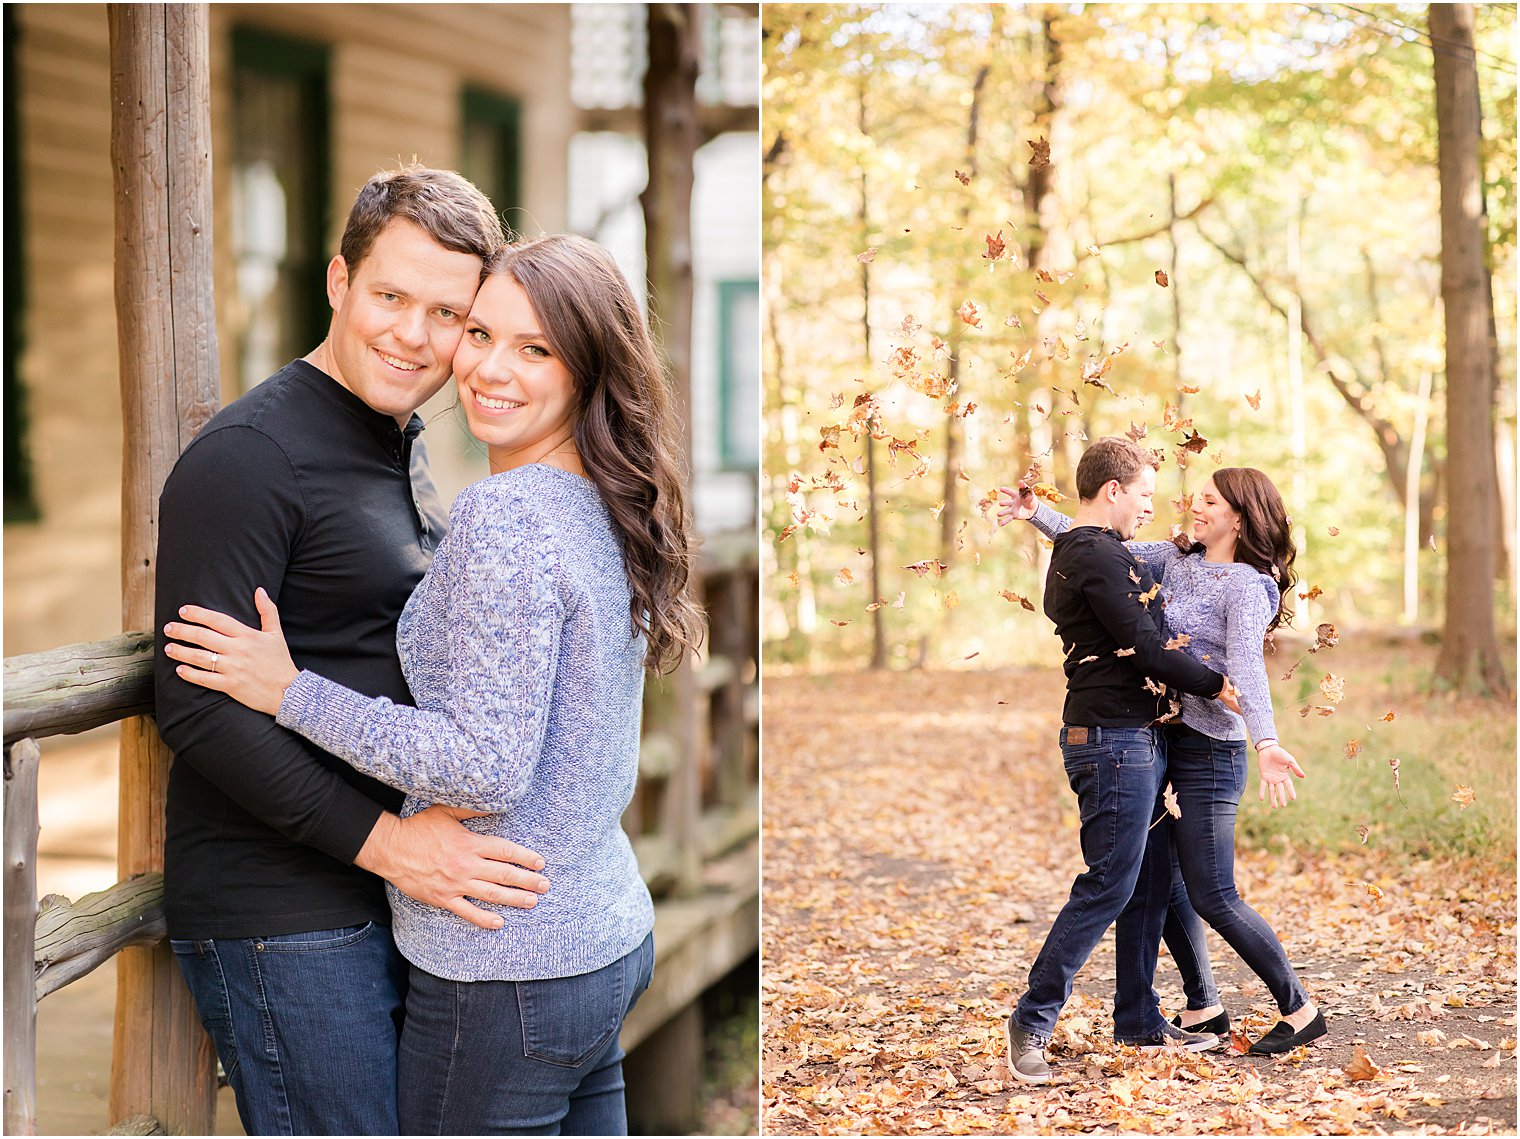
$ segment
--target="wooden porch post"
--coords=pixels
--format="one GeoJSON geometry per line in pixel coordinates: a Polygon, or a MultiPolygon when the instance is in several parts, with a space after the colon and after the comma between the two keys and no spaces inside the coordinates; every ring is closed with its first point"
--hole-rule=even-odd
{"type": "MultiPolygon", "coordinates": [[[[693,283],[691,216],[695,153],[701,140],[695,91],[701,56],[701,31],[706,5],[663,3],[647,5],[648,55],[644,89],[644,133],[648,163],[648,183],[641,197],[646,230],[646,259],[651,301],[651,324],[670,362],[688,468],[692,465],[691,362],[693,283]]],[[[680,761],[667,802],[669,811],[660,828],[676,842],[679,889],[695,890],[701,874],[697,827],[701,807],[695,676],[689,656],[673,676],[680,761]]],[[[700,602],[700,581],[694,572],[691,586],[700,602]]]]}
{"type": "MultiPolygon", "coordinates": [[[[122,522],[123,623],[127,631],[153,628],[158,495],[175,459],[217,407],[219,386],[212,269],[212,211],[208,11],[206,5],[108,4],[111,61],[112,153],[116,207],[115,282],[124,431],[122,522]]],[[[211,1134],[215,1107],[214,1054],[166,943],[154,947],[125,949],[118,957],[110,1110],[113,1125],[142,1114],[155,1118],[170,1134],[211,1134]]],[[[118,857],[121,878],[163,867],[165,794],[170,757],[149,718],[139,717],[122,721],[118,857]]]]}

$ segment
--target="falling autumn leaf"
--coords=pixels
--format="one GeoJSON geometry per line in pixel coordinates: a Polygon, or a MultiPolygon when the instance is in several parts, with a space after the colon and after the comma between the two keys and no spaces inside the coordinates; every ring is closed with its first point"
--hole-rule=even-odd
{"type": "Polygon", "coordinates": [[[1180,385],[1179,389],[1182,394],[1198,394],[1201,390],[1198,386],[1180,385]]]}
{"type": "Polygon", "coordinates": [[[972,300],[966,300],[956,313],[963,323],[975,327],[980,327],[980,319],[978,307],[972,300]]]}
{"type": "Polygon", "coordinates": [[[1065,500],[1065,496],[1058,491],[1051,483],[1037,483],[1031,489],[1036,496],[1054,504],[1065,500]]]}
{"type": "Polygon", "coordinates": [[[1169,283],[1169,278],[1164,270],[1159,269],[1155,271],[1155,279],[1157,284],[1162,287],[1168,287],[1169,283]]]}
{"type": "Polygon", "coordinates": [[[1327,529],[1329,536],[1333,537],[1337,536],[1340,532],[1339,528],[1334,526],[1328,526],[1327,529]]]}
{"type": "Polygon", "coordinates": [[[1376,885],[1372,883],[1365,883],[1367,895],[1375,901],[1381,901],[1385,895],[1384,891],[1376,885]]]}
{"type": "Polygon", "coordinates": [[[1035,611],[1035,606],[1030,600],[1010,590],[1000,590],[999,594],[1003,599],[1011,603],[1016,603],[1020,605],[1025,609],[1031,611],[1035,611]]]}
{"type": "Polygon", "coordinates": [[[792,571],[788,574],[787,581],[790,588],[800,588],[800,579],[796,571],[792,571]]]}
{"type": "Polygon", "coordinates": [[[948,567],[945,563],[937,559],[918,561],[901,567],[912,571],[921,579],[927,575],[939,578],[948,567]]]}
{"type": "Polygon", "coordinates": [[[1298,593],[1299,599],[1312,601],[1323,594],[1323,590],[1317,585],[1312,587],[1306,592],[1298,593]]]}
{"type": "Polygon", "coordinates": [[[1032,150],[1028,165],[1037,170],[1048,167],[1050,163],[1050,143],[1042,136],[1038,141],[1027,141],[1032,150]]]}
{"type": "Polygon", "coordinates": [[[1459,810],[1464,810],[1475,802],[1476,795],[1472,787],[1459,784],[1450,798],[1459,805],[1459,810]]]}
{"type": "Polygon", "coordinates": [[[1129,648],[1122,648],[1115,650],[1115,657],[1124,657],[1136,655],[1137,650],[1133,646],[1129,648]]]}
{"type": "Polygon", "coordinates": [[[954,175],[957,180],[963,185],[969,185],[970,177],[969,175],[959,170],[955,170],[954,175]]]}
{"type": "Polygon", "coordinates": [[[1259,410],[1261,401],[1261,392],[1259,389],[1254,395],[1246,394],[1245,399],[1253,411],[1259,410]]]}
{"type": "Polygon", "coordinates": [[[874,262],[877,254],[877,247],[871,246],[857,256],[856,260],[863,264],[870,264],[874,262]]]}
{"type": "Polygon", "coordinates": [[[849,620],[830,619],[830,623],[838,627],[844,627],[850,624],[849,620]]]}
{"type": "Polygon", "coordinates": [[[1369,828],[1365,823],[1356,827],[1356,832],[1362,844],[1365,845],[1367,841],[1370,832],[1369,828]]]}
{"type": "Polygon", "coordinates": [[[1159,593],[1160,587],[1160,583],[1156,583],[1147,591],[1137,595],[1137,599],[1148,608],[1149,602],[1159,593]]]}
{"type": "Polygon", "coordinates": [[[1004,255],[1006,246],[1001,228],[996,235],[986,235],[985,239],[987,248],[983,258],[993,261],[1001,259],[1004,255]]]}
{"type": "Polygon", "coordinates": [[[876,601],[867,605],[865,608],[867,613],[874,612],[881,608],[886,604],[883,598],[878,597],[876,601]]]}
{"type": "Polygon", "coordinates": [[[1363,748],[1363,744],[1358,740],[1355,739],[1347,741],[1344,748],[1345,756],[1349,760],[1355,760],[1363,748]]]}
{"type": "Polygon", "coordinates": [[[1344,678],[1328,673],[1321,678],[1320,687],[1321,696],[1330,704],[1340,704],[1344,698],[1344,692],[1345,682],[1344,678]]]}
{"type": "Polygon", "coordinates": [[[921,327],[920,323],[916,319],[912,314],[905,315],[901,323],[901,327],[905,334],[912,336],[917,334],[921,327]]]}
{"type": "Polygon", "coordinates": [[[1179,649],[1189,644],[1191,640],[1190,634],[1177,634],[1169,639],[1164,646],[1165,649],[1179,649]]]}
{"type": "Polygon", "coordinates": [[[1208,440],[1195,431],[1185,433],[1181,446],[1182,451],[1196,453],[1201,452],[1208,445],[1208,440]]]}
{"type": "Polygon", "coordinates": [[[1168,783],[1163,794],[1163,804],[1167,813],[1174,818],[1182,818],[1182,813],[1178,796],[1170,783],[1168,783]]]}
{"type": "Polygon", "coordinates": [[[841,584],[851,584],[854,580],[854,573],[848,568],[841,568],[836,576],[836,580],[841,584]]]}

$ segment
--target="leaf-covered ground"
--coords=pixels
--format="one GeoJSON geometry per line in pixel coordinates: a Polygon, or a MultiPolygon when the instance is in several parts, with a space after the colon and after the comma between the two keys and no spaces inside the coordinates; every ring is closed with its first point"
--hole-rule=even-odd
{"type": "MultiPolygon", "coordinates": [[[[770,1134],[871,1133],[1515,1134],[1515,869],[1379,857],[1375,849],[1345,854],[1241,851],[1237,874],[1241,892],[1274,926],[1331,1026],[1329,1038],[1282,1060],[1228,1054],[1144,1056],[1111,1043],[1112,932],[1080,973],[1051,1050],[1056,1080],[1042,1089],[1012,1083],[1003,1064],[1002,1023],[1080,863],[1075,807],[1054,746],[1062,688],[1054,670],[773,676],[765,683],[762,1127],[770,1134]]],[[[1212,948],[1225,1003],[1254,1039],[1276,1019],[1264,986],[1214,937],[1212,948]]],[[[1168,1011],[1183,1007],[1176,972],[1163,958],[1157,986],[1168,1011]]]]}

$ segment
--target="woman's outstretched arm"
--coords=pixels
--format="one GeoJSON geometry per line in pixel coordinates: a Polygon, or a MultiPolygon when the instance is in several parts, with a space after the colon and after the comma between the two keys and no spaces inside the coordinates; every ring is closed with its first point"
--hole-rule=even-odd
{"type": "MultiPolygon", "coordinates": [[[[1000,527],[1015,519],[1028,521],[1049,538],[1053,539],[1070,527],[1071,521],[1067,516],[1038,500],[1027,483],[1021,482],[1015,488],[999,487],[1000,503],[998,517],[1000,527]]],[[[1160,542],[1131,540],[1125,544],[1133,556],[1147,568],[1158,581],[1162,578],[1167,568],[1181,555],[1177,546],[1171,541],[1160,542]]]]}
{"type": "Polygon", "coordinates": [[[1259,574],[1237,573],[1230,581],[1224,595],[1226,603],[1226,654],[1232,678],[1240,689],[1241,712],[1249,735],[1256,747],[1260,772],[1258,799],[1278,808],[1297,798],[1292,777],[1305,778],[1305,773],[1295,758],[1278,741],[1262,647],[1265,634],[1276,607],[1276,598],[1259,574]]]}

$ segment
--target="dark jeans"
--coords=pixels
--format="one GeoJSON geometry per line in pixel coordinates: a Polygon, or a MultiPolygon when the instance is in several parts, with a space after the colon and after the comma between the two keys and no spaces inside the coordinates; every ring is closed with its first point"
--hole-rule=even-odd
{"type": "Polygon", "coordinates": [[[1216,740],[1184,725],[1167,725],[1164,737],[1169,777],[1182,813],[1157,828],[1157,889],[1167,888],[1171,901],[1164,928],[1165,942],[1181,973],[1189,1009],[1202,1009],[1218,1002],[1218,991],[1211,972],[1205,940],[1204,921],[1214,929],[1266,985],[1284,1016],[1299,1010],[1308,998],[1280,942],[1266,921],[1239,897],[1234,880],[1233,859],[1235,822],[1249,771],[1248,749],[1244,740],[1216,740]]]}
{"type": "Polygon", "coordinates": [[[413,967],[400,1053],[400,1121],[405,1135],[549,1134],[622,1135],[627,1133],[619,1033],[623,1020],[650,983],[655,955],[652,933],[633,952],[601,969],[577,976],[535,981],[450,981],[413,967]]]}
{"type": "Polygon", "coordinates": [[[396,1054],[406,991],[406,963],[395,949],[388,927],[370,923],[360,926],[253,938],[171,941],[171,947],[234,1090],[243,1128],[250,1135],[397,1135],[396,1054]]]}
{"type": "Polygon", "coordinates": [[[1115,998],[1115,1039],[1133,1043],[1159,1032],[1164,1025],[1152,985],[1165,907],[1165,892],[1150,898],[1136,888],[1155,806],[1166,774],[1166,763],[1152,728],[1062,728],[1061,745],[1068,780],[1079,801],[1081,851],[1088,869],[1074,880],[1068,900],[1059,913],[1029,974],[1029,986],[1013,1013],[1015,1021],[1036,1042],[1048,1042],[1078,972],[1111,924],[1117,921],[1118,957],[1115,998]],[[1069,736],[1086,732],[1086,742],[1070,743],[1069,736]]]}

